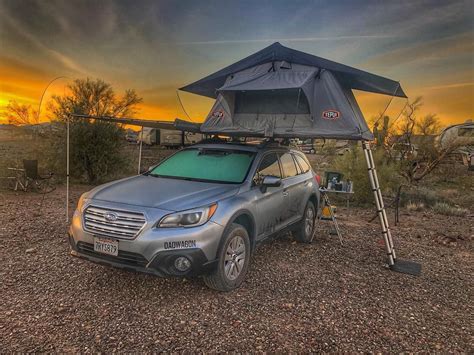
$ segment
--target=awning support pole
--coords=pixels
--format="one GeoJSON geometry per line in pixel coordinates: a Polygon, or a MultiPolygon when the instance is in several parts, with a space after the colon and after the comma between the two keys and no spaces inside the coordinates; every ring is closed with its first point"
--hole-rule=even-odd
{"type": "Polygon", "coordinates": [[[388,264],[390,268],[395,264],[396,260],[396,255],[390,230],[386,213],[382,194],[380,188],[376,170],[372,153],[370,146],[370,143],[366,141],[362,141],[362,145],[364,153],[368,168],[369,179],[374,196],[378,216],[379,216],[382,233],[386,248],[388,259],[388,264]]]}
{"type": "Polygon", "coordinates": [[[141,163],[142,153],[143,135],[143,127],[142,125],[140,136],[139,154],[138,163],[138,169],[137,174],[139,175],[141,172],[141,163]]]}
{"type": "Polygon", "coordinates": [[[66,222],[70,221],[69,220],[69,186],[70,164],[70,115],[67,115],[66,123],[67,131],[67,138],[66,136],[67,143],[66,152],[67,156],[66,167],[66,222]]]}

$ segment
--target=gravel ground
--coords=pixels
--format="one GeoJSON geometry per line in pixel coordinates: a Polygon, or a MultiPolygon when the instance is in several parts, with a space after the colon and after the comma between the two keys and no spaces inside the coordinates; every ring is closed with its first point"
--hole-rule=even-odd
{"type": "MultiPolygon", "coordinates": [[[[338,211],[346,243],[342,248],[336,238],[327,234],[327,225],[321,225],[318,239],[311,245],[295,244],[290,235],[259,246],[246,281],[239,290],[229,293],[217,293],[206,288],[201,280],[163,279],[95,265],[69,256],[64,217],[63,188],[47,195],[43,208],[38,207],[41,197],[34,194],[0,193],[0,305],[0,352],[20,351],[92,352],[131,351],[280,351],[378,351],[389,352],[413,351],[473,352],[472,307],[473,289],[472,220],[417,212],[401,215],[401,225],[392,229],[400,257],[421,262],[423,266],[422,277],[416,277],[390,272],[382,267],[384,254],[377,223],[367,224],[372,211],[342,208],[338,211]]],[[[71,200],[76,201],[83,187],[75,187],[71,200]]]]}

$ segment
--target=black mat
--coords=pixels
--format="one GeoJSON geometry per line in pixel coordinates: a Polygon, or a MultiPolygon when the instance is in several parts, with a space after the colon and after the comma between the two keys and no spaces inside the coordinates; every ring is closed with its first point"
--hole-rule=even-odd
{"type": "Polygon", "coordinates": [[[415,276],[419,276],[421,273],[421,268],[422,268],[421,264],[415,262],[397,259],[394,265],[390,266],[390,270],[397,272],[411,275],[415,276]]]}

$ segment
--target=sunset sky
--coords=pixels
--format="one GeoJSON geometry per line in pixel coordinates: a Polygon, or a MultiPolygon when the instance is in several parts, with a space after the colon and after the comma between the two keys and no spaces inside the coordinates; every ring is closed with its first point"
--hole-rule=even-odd
{"type": "MultiPolygon", "coordinates": [[[[50,80],[59,76],[70,78],[100,78],[111,83],[119,94],[129,88],[135,89],[144,101],[137,116],[143,118],[166,119],[187,118],[178,103],[176,89],[181,87],[278,41],[287,46],[398,80],[410,98],[422,95],[425,103],[422,114],[437,113],[444,124],[461,122],[474,117],[474,1],[282,1],[110,1],[46,0],[40,1],[0,0],[0,122],[5,124],[1,110],[12,99],[37,107],[42,91],[50,80]]],[[[210,108],[212,100],[181,92],[181,98],[186,110],[195,121],[202,119],[210,108]]],[[[387,96],[363,93],[358,95],[361,107],[367,118],[382,110],[387,102],[387,96]]],[[[59,79],[51,86],[46,95],[46,101],[53,93],[62,94],[70,79],[59,79]]],[[[389,113],[394,114],[404,103],[402,99],[395,99],[389,113]]]]}

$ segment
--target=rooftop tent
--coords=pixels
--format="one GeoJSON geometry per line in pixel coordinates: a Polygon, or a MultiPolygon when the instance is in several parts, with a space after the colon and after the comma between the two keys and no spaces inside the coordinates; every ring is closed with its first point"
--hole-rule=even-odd
{"type": "Polygon", "coordinates": [[[201,132],[246,136],[330,138],[371,140],[373,137],[358,106],[351,89],[355,89],[394,96],[406,97],[398,82],[305,53],[291,49],[276,43],[244,59],[181,89],[190,92],[205,96],[216,98],[216,102],[201,127],[201,132]]]}

